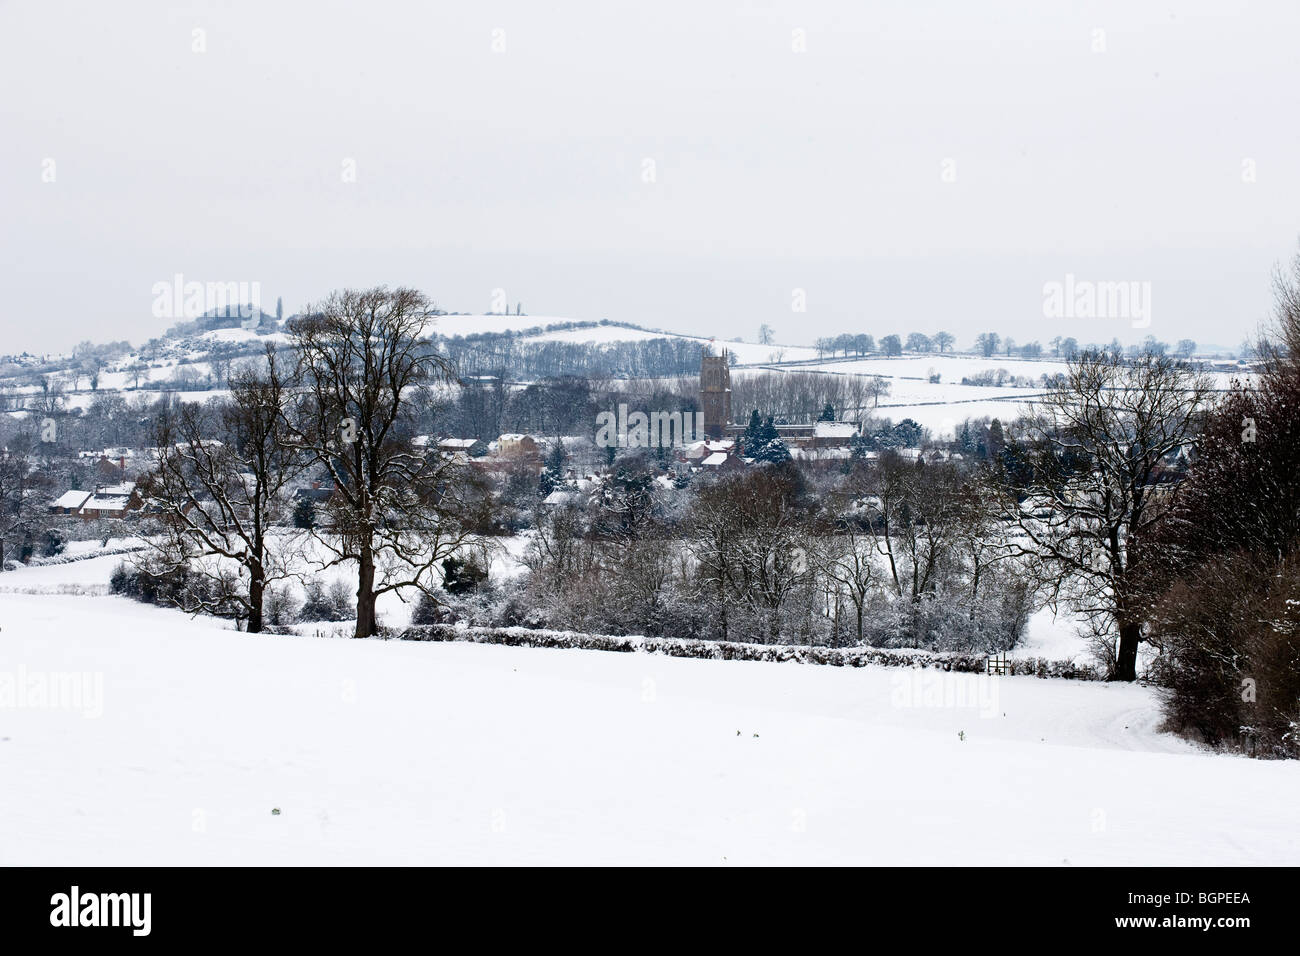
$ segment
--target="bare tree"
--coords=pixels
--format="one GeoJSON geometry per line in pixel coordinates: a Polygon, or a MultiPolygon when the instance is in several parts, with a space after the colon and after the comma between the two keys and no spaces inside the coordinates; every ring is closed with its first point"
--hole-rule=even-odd
{"type": "Polygon", "coordinates": [[[410,423],[417,391],[453,377],[453,365],[424,338],[434,312],[428,299],[417,290],[380,288],[338,291],[292,324],[291,333],[299,355],[297,379],[306,391],[293,427],[297,441],[334,480],[335,490],[314,533],[329,555],[323,568],[355,560],[358,572],[356,637],[367,637],[379,632],[374,606],[379,595],[409,588],[427,592],[436,563],[452,555],[469,541],[485,500],[467,468],[431,449],[427,453],[412,446],[410,423]]]}
{"type": "Polygon", "coordinates": [[[10,441],[8,446],[0,450],[0,571],[10,554],[20,553],[45,524],[47,483],[32,461],[30,436],[20,435],[10,441]]]}
{"type": "Polygon", "coordinates": [[[875,561],[878,542],[872,527],[872,515],[863,513],[858,502],[849,494],[838,499],[834,505],[833,525],[815,538],[811,550],[817,568],[836,593],[846,596],[854,611],[856,640],[859,645],[864,642],[864,623],[870,597],[877,587],[878,574],[875,561]]]}
{"type": "Polygon", "coordinates": [[[1061,597],[1089,620],[1113,625],[1118,640],[1111,679],[1135,681],[1137,653],[1145,622],[1143,542],[1177,498],[1179,482],[1160,482],[1164,461],[1190,441],[1209,383],[1190,367],[1167,356],[1147,353],[1128,361],[1113,353],[1086,352],[1070,364],[1059,384],[1031,408],[1026,436],[1035,451],[1032,475],[1009,478],[1021,495],[1015,516],[1028,541],[1020,549],[1040,559],[1050,579],[1053,599],[1061,597]]]}
{"type": "Polygon", "coordinates": [[[268,347],[265,370],[249,366],[230,374],[231,398],[203,406],[190,402],[162,414],[155,420],[156,468],[141,480],[141,491],[160,512],[164,533],[156,540],[147,570],[152,573],[187,572],[205,580],[206,586],[185,591],[178,596],[178,604],[192,613],[236,611],[236,617],[246,617],[249,633],[262,630],[265,591],[272,583],[293,576],[285,558],[270,546],[273,527],[286,522],[291,508],[289,486],[304,467],[301,452],[289,442],[285,416],[289,393],[277,367],[274,351],[268,347]]]}
{"type": "Polygon", "coordinates": [[[739,610],[748,619],[755,637],[761,629],[770,643],[779,643],[787,607],[796,593],[810,585],[814,570],[807,553],[815,503],[807,493],[796,470],[788,466],[759,467],[734,476],[725,477],[701,491],[691,517],[692,545],[706,589],[716,595],[723,630],[732,625],[739,610]]]}

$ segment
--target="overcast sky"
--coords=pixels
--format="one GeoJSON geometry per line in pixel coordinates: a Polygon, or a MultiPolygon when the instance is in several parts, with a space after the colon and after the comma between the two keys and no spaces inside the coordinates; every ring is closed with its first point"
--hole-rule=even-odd
{"type": "Polygon", "coordinates": [[[1146,334],[1234,345],[1269,312],[1271,267],[1295,253],[1300,232],[1300,4],[1291,3],[702,2],[302,2],[124,3],[0,1],[0,262],[4,352],[66,349],[81,339],[144,341],[172,323],[151,314],[158,281],[259,282],[264,307],[282,295],[287,312],[344,285],[414,284],[449,311],[488,311],[496,288],[531,314],[605,318],[718,336],[753,338],[762,322],[791,344],[841,332],[953,331],[961,348],[986,328],[1027,339],[1135,340],[1146,334]],[[1076,280],[1150,282],[1150,328],[1119,318],[1054,319],[1044,316],[1044,282],[1076,280]]]}

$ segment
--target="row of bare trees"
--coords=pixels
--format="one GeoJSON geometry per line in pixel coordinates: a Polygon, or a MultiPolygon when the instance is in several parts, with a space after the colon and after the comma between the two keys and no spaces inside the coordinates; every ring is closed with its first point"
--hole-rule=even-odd
{"type": "MultiPolygon", "coordinates": [[[[664,529],[650,524],[650,536],[678,538],[675,558],[662,557],[650,577],[677,595],[660,603],[708,601],[708,624],[681,624],[713,635],[791,641],[827,625],[837,640],[911,642],[997,649],[1014,642],[1029,607],[1038,599],[1068,608],[1088,622],[1113,679],[1136,679],[1139,644],[1150,637],[1153,568],[1159,556],[1159,534],[1177,509],[1209,397],[1209,384],[1194,367],[1158,352],[1127,358],[1108,352],[1084,352],[1005,437],[1000,423],[986,457],[924,462],[890,454],[851,462],[844,475],[810,494],[797,464],[755,468],[696,488],[682,517],[664,529]],[[886,602],[891,637],[871,630],[886,602]]],[[[538,599],[570,627],[601,627],[591,589],[571,587],[577,580],[621,580],[658,547],[630,562],[626,545],[612,552],[600,534],[591,534],[582,516],[567,512],[541,520],[535,571],[552,573],[538,599]],[[581,572],[548,556],[584,560],[581,572]]]]}
{"type": "Polygon", "coordinates": [[[890,393],[890,380],[877,376],[828,374],[824,372],[798,372],[768,371],[733,377],[732,382],[732,408],[744,414],[751,409],[761,409],[780,420],[795,424],[814,422],[829,403],[839,418],[854,421],[863,419],[872,414],[880,399],[890,393]]]}
{"type": "Polygon", "coordinates": [[[156,468],[141,482],[141,490],[161,520],[163,530],[149,559],[149,574],[184,574],[198,580],[179,602],[191,610],[234,610],[252,632],[262,629],[265,596],[271,584],[350,563],[357,572],[357,637],[377,634],[376,600],[387,592],[431,592],[435,565],[467,543],[487,501],[470,473],[450,459],[413,446],[414,420],[423,392],[450,377],[450,364],[426,341],[433,311],[425,295],[410,288],[338,291],[291,324],[294,365],[285,369],[269,347],[262,362],[230,373],[230,398],[203,405],[180,404],[155,421],[156,468]],[[334,488],[307,540],[288,540],[272,531],[286,526],[292,490],[307,472],[324,479],[334,488]]]}
{"type": "Polygon", "coordinates": [[[525,560],[531,573],[527,589],[535,625],[587,630],[649,633],[770,643],[869,644],[996,650],[1014,645],[1027,619],[1034,589],[1011,575],[1017,560],[1008,543],[1013,524],[998,520],[1004,496],[984,464],[910,460],[888,451],[878,462],[857,461],[846,471],[806,472],[792,461],[698,481],[680,495],[649,479],[650,461],[623,466],[598,496],[541,514],[525,560]]]}

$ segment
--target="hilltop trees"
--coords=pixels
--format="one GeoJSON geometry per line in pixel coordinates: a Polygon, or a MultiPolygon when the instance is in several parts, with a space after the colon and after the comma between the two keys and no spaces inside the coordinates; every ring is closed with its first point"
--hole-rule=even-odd
{"type": "Polygon", "coordinates": [[[993,356],[996,352],[1001,341],[1000,337],[997,333],[985,332],[977,336],[976,341],[976,347],[985,358],[993,356]]]}

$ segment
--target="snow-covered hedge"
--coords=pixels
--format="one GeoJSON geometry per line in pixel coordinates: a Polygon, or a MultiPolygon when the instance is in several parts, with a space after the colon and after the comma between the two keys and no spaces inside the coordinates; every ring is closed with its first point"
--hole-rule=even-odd
{"type": "MultiPolygon", "coordinates": [[[[986,656],[899,648],[887,649],[866,647],[844,648],[815,647],[803,645],[775,645],[637,636],[618,636],[514,627],[459,627],[452,625],[423,625],[409,627],[396,633],[399,639],[412,641],[467,642],[513,646],[651,653],[677,657],[798,663],[858,667],[869,665],[900,667],[935,668],[951,671],[981,673],[986,669],[986,656]]],[[[1095,669],[1068,661],[1050,661],[1040,657],[1009,661],[1010,674],[1088,680],[1098,679],[1095,669]]]]}
{"type": "Polygon", "coordinates": [[[8,586],[0,586],[0,593],[35,595],[97,596],[107,596],[110,592],[109,585],[97,584],[65,583],[52,585],[8,586]]]}
{"type": "Polygon", "coordinates": [[[121,555],[143,551],[145,546],[137,544],[100,549],[79,554],[67,555],[58,555],[31,559],[26,564],[30,567],[41,567],[62,565],[109,556],[121,555]]]}

